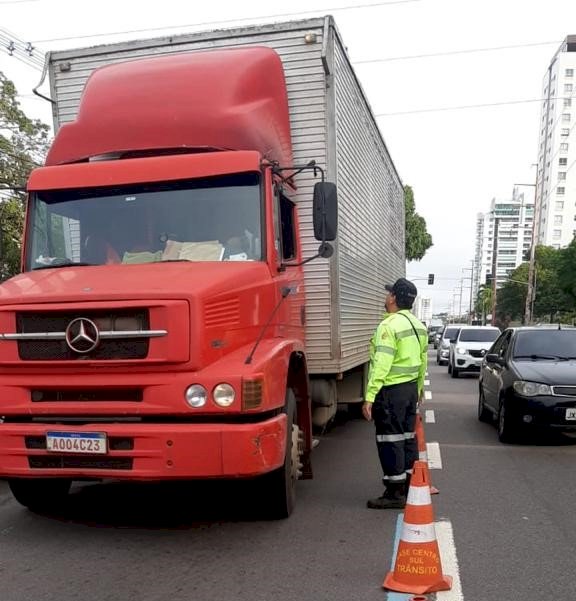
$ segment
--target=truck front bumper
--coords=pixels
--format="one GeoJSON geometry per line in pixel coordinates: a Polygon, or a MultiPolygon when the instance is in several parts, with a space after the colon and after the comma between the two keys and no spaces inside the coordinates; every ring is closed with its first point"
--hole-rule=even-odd
{"type": "Polygon", "coordinates": [[[283,465],[286,447],[287,415],[281,414],[258,423],[235,424],[222,423],[152,424],[133,423],[93,424],[79,426],[44,424],[0,423],[0,477],[62,477],[74,479],[168,480],[175,479],[232,478],[252,477],[269,472],[283,465]],[[86,432],[105,433],[107,438],[107,453],[103,455],[47,452],[46,447],[46,434],[50,431],[81,433],[86,432]]]}

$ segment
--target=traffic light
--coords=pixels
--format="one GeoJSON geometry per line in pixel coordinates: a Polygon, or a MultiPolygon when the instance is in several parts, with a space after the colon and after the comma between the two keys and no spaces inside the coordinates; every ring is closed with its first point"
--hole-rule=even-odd
{"type": "Polygon", "coordinates": [[[434,283],[434,278],[435,278],[434,274],[429,274],[428,277],[428,285],[433,285],[434,283]]]}

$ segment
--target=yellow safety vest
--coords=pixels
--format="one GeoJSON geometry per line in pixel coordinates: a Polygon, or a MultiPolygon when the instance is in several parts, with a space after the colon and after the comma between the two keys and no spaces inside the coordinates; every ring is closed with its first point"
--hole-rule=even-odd
{"type": "Polygon", "coordinates": [[[427,330],[419,320],[406,309],[387,315],[378,326],[375,333],[370,342],[370,367],[367,387],[364,399],[369,402],[374,402],[376,396],[383,386],[389,386],[417,380],[419,393],[423,391],[427,362],[428,340],[427,330]]]}

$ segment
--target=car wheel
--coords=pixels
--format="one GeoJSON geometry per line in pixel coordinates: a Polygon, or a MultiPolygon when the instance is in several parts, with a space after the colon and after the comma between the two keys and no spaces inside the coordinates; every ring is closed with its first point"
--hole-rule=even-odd
{"type": "Polygon", "coordinates": [[[451,372],[451,377],[454,378],[458,378],[459,376],[460,371],[454,366],[453,365],[451,372]]]}
{"type": "Polygon", "coordinates": [[[478,409],[478,417],[479,421],[486,423],[491,423],[493,420],[492,413],[486,408],[485,401],[484,393],[481,385],[479,388],[478,409]]]}
{"type": "Polygon", "coordinates": [[[498,420],[497,424],[499,441],[503,443],[511,443],[515,441],[517,437],[517,431],[509,416],[504,400],[501,400],[499,405],[498,420]]]}
{"type": "Polygon", "coordinates": [[[452,372],[452,365],[449,361],[448,363],[448,373],[451,374],[452,372]]]}

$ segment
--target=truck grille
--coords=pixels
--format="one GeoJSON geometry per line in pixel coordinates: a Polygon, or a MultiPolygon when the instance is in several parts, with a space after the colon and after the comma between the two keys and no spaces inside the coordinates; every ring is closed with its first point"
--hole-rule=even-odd
{"type": "MultiPolygon", "coordinates": [[[[99,344],[92,352],[79,354],[71,350],[64,339],[31,340],[18,340],[18,350],[20,359],[24,361],[101,360],[118,360],[143,359],[147,357],[149,348],[149,338],[121,338],[101,339],[99,344]]],[[[129,310],[35,313],[21,312],[16,315],[17,332],[21,334],[48,333],[63,333],[72,321],[79,318],[91,319],[101,331],[137,331],[149,329],[149,315],[147,310],[129,310]]]]}
{"type": "Polygon", "coordinates": [[[142,402],[143,398],[143,393],[142,389],[121,388],[119,389],[84,389],[80,390],[72,389],[35,389],[31,390],[31,401],[34,402],[133,402],[142,402]]]}
{"type": "Polygon", "coordinates": [[[131,470],[133,465],[133,458],[127,457],[99,457],[89,456],[85,457],[81,456],[29,456],[28,461],[30,469],[82,469],[125,470],[131,470]]]}

